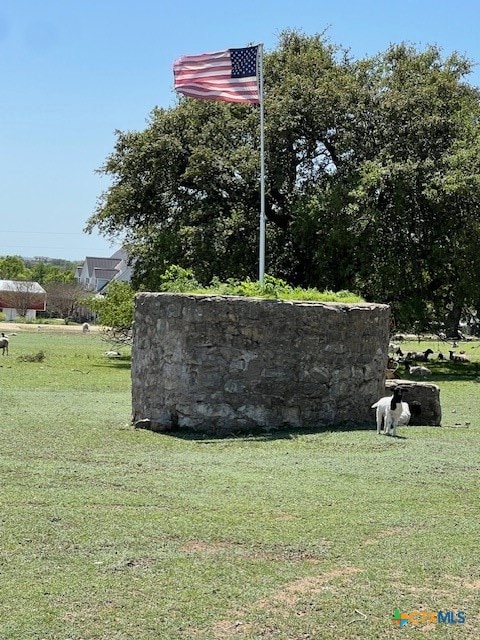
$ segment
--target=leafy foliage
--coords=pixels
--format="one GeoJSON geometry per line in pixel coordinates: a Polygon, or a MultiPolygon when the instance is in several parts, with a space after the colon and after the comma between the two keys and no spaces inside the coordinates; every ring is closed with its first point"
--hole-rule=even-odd
{"type": "Polygon", "coordinates": [[[118,345],[130,344],[132,336],[131,331],[133,321],[134,309],[134,291],[130,284],[125,282],[111,282],[108,286],[104,295],[93,296],[85,300],[83,304],[99,315],[99,320],[105,326],[104,339],[108,342],[118,345]]]}
{"type": "Polygon", "coordinates": [[[170,291],[173,292],[190,292],[199,288],[200,286],[194,275],[192,270],[183,268],[177,265],[171,265],[160,278],[160,290],[166,292],[170,291]]]}
{"type": "Polygon", "coordinates": [[[75,263],[63,260],[53,260],[49,261],[25,259],[19,256],[5,256],[0,258],[0,278],[11,280],[28,280],[37,282],[42,285],[53,283],[61,282],[65,283],[74,281],[74,275],[75,263]]]}
{"type": "Polygon", "coordinates": [[[320,292],[314,288],[304,289],[297,287],[293,287],[283,280],[266,274],[262,283],[248,279],[241,281],[232,278],[222,283],[219,278],[215,277],[209,286],[205,287],[200,286],[192,271],[173,265],[166,272],[161,278],[160,291],[183,292],[269,298],[295,300],[350,302],[362,301],[360,297],[347,291],[334,292],[330,291],[320,292]]]}

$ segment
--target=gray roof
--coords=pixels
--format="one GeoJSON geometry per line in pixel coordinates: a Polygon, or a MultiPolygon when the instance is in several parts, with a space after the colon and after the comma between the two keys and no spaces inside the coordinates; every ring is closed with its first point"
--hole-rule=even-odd
{"type": "Polygon", "coordinates": [[[85,259],[89,276],[90,278],[93,274],[94,269],[106,269],[115,270],[115,269],[120,261],[118,258],[113,258],[95,257],[87,256],[85,259]]]}
{"type": "Polygon", "coordinates": [[[106,279],[112,279],[114,276],[118,274],[118,270],[116,269],[104,269],[96,267],[94,270],[94,274],[95,278],[106,279]]]}

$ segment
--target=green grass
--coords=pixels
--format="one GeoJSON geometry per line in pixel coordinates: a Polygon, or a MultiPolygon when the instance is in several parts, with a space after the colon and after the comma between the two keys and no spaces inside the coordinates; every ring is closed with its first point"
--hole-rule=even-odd
{"type": "MultiPolygon", "coordinates": [[[[109,347],[95,335],[31,332],[12,337],[10,355],[0,360],[2,411],[0,464],[2,487],[0,498],[0,640],[160,640],[265,639],[269,640],[409,638],[421,632],[443,638],[477,638],[480,624],[479,600],[480,576],[478,557],[480,440],[480,406],[474,362],[462,369],[443,362],[432,376],[440,387],[445,426],[400,428],[398,438],[376,436],[372,414],[372,430],[275,433],[269,436],[222,439],[164,435],[133,429],[130,424],[130,377],[128,353],[120,360],[109,361],[101,354],[109,347]],[[467,624],[395,628],[390,620],[395,608],[407,613],[418,609],[466,611],[467,624]],[[24,362],[17,356],[45,351],[44,362],[24,362]]],[[[480,362],[474,343],[465,347],[480,362]]]]}

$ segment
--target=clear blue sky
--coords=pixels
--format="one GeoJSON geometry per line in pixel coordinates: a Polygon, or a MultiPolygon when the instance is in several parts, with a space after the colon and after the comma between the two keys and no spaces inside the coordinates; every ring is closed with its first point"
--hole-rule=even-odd
{"type": "MultiPolygon", "coordinates": [[[[97,198],[108,186],[106,179],[95,173],[115,146],[115,130],[143,130],[154,106],[169,107],[174,105],[172,65],[176,57],[263,42],[267,51],[276,48],[280,31],[295,27],[309,35],[327,30],[331,42],[349,49],[358,58],[384,51],[390,44],[405,41],[420,47],[437,43],[446,55],[455,50],[480,63],[480,41],[478,35],[480,4],[478,0],[282,0],[271,2],[244,0],[240,3],[211,0],[2,0],[0,7],[0,65],[1,83],[0,116],[0,255],[42,256],[79,260],[88,255],[110,256],[118,246],[99,236],[82,233],[86,220],[94,211],[97,198]]],[[[470,78],[470,83],[480,87],[480,67],[470,78]]]]}

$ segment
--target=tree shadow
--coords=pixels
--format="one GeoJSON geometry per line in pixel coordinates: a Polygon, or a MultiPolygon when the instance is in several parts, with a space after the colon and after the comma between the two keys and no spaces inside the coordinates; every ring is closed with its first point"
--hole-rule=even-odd
{"type": "Polygon", "coordinates": [[[433,383],[445,381],[459,381],[480,382],[480,363],[475,362],[471,363],[461,363],[447,360],[436,362],[432,361],[415,363],[427,367],[432,373],[428,376],[415,376],[409,375],[402,365],[396,370],[402,379],[409,380],[416,382],[431,382],[433,383]]]}
{"type": "Polygon", "coordinates": [[[121,370],[131,369],[131,356],[122,356],[118,358],[106,358],[100,362],[97,362],[91,366],[98,368],[123,369],[121,370]]]}
{"type": "Polygon", "coordinates": [[[429,368],[432,373],[428,376],[413,376],[408,373],[403,364],[400,364],[396,372],[404,380],[412,380],[412,382],[436,382],[449,381],[466,380],[470,382],[480,382],[480,362],[455,362],[452,360],[428,360],[425,362],[417,361],[412,363],[413,366],[418,365],[429,368]]]}

